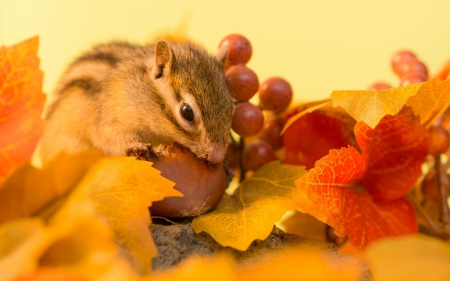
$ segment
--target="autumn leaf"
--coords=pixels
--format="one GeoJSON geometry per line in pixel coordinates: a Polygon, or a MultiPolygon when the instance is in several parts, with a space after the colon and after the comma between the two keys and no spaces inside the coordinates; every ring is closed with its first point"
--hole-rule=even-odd
{"type": "Polygon", "coordinates": [[[151,222],[148,208],[154,201],[158,201],[168,196],[183,196],[180,192],[173,189],[174,183],[161,176],[161,172],[153,168],[151,162],[143,161],[137,161],[131,157],[123,157],[119,158],[107,158],[100,161],[91,168],[68,199],[68,202],[50,222],[62,222],[79,212],[94,215],[106,222],[114,234],[115,241],[119,246],[122,256],[126,258],[137,273],[143,275],[151,273],[151,260],[157,253],[149,230],[149,226],[151,222]]]}
{"type": "Polygon", "coordinates": [[[450,70],[450,60],[448,60],[445,64],[443,68],[439,71],[439,73],[435,75],[435,78],[437,78],[441,80],[444,80],[449,78],[450,70]]]}
{"type": "Polygon", "coordinates": [[[45,101],[45,95],[41,93],[43,73],[39,69],[39,60],[37,56],[36,57],[39,40],[37,36],[28,40],[8,48],[4,47],[0,48],[0,137],[0,164],[0,189],[4,180],[10,173],[23,164],[29,161],[34,151],[43,129],[43,123],[40,117],[45,101]]]}
{"type": "MultiPolygon", "coordinates": [[[[353,132],[353,128],[355,124],[355,120],[341,110],[329,106],[316,110],[301,117],[291,124],[286,130],[283,136],[283,141],[286,151],[285,164],[305,165],[307,169],[311,169],[316,161],[328,154],[330,149],[337,149],[348,145],[357,146],[353,132]]],[[[295,110],[286,117],[290,120],[299,114],[295,110]]]]}
{"type": "Polygon", "coordinates": [[[423,83],[416,84],[379,91],[333,91],[331,95],[333,106],[341,106],[357,121],[363,121],[371,128],[375,128],[382,118],[387,115],[395,115],[402,109],[404,105],[411,106],[416,114],[421,117],[421,124],[424,126],[429,126],[446,110],[450,103],[450,80],[441,81],[440,79],[433,79],[423,83]]]}
{"type": "Polygon", "coordinates": [[[293,199],[293,193],[295,189],[294,181],[305,174],[305,169],[302,167],[280,164],[279,162],[270,162],[262,167],[251,177],[245,180],[232,196],[225,195],[215,210],[195,218],[192,223],[192,227],[196,233],[205,232],[209,234],[219,243],[223,246],[230,246],[244,252],[255,239],[259,239],[264,240],[270,233],[275,223],[288,211],[297,208],[293,199]]]}
{"type": "MultiPolygon", "coordinates": [[[[36,234],[24,235],[30,231],[19,230],[12,233],[22,233],[0,241],[0,253],[2,248],[10,249],[0,261],[0,268],[9,268],[9,264],[27,265],[8,272],[14,276],[33,274],[40,268],[47,267],[57,270],[62,268],[90,280],[97,276],[104,276],[105,272],[113,272],[112,265],[122,264],[118,268],[127,267],[122,258],[126,259],[136,273],[143,275],[151,273],[151,260],[157,253],[149,230],[150,214],[147,208],[155,201],[161,200],[167,196],[181,196],[181,193],[173,189],[174,183],[162,177],[160,172],[152,167],[152,162],[138,161],[131,157],[107,158],[98,161],[99,152],[89,151],[75,156],[63,155],[57,158],[42,171],[26,167],[6,181],[7,187],[2,191],[10,195],[7,199],[14,199],[14,186],[20,190],[16,193],[17,200],[32,200],[32,194],[41,203],[32,208],[27,208],[24,202],[7,205],[9,209],[3,209],[0,213],[10,212],[23,216],[27,216],[49,200],[61,199],[60,207],[45,217],[46,224],[39,218],[36,234]],[[91,257],[93,255],[105,255],[112,259],[99,267],[91,257]],[[70,171],[72,166],[74,175],[61,173],[63,169],[70,171]],[[24,236],[21,241],[12,244],[11,239],[16,239],[24,236]],[[109,249],[107,253],[103,252],[103,245],[109,249]],[[95,163],[85,174],[86,167],[95,163]],[[20,183],[25,184],[25,188],[21,188],[20,183]],[[78,182],[76,188],[71,187],[78,182]],[[25,242],[29,238],[33,242],[25,242]],[[39,238],[32,238],[37,234],[39,238]],[[45,200],[39,198],[40,194],[45,200]]],[[[11,225],[16,221],[10,220],[3,224],[5,233],[11,233],[11,225]]],[[[31,220],[25,218],[21,221],[31,220]]]]}
{"type": "Polygon", "coordinates": [[[443,81],[439,79],[433,79],[423,83],[420,89],[416,94],[416,95],[409,98],[406,105],[412,107],[415,114],[420,116],[422,125],[427,127],[433,125],[434,121],[440,117],[450,105],[450,79],[443,81]]]}
{"type": "Polygon", "coordinates": [[[339,150],[331,150],[329,154],[316,162],[316,166],[296,182],[299,192],[295,194],[296,199],[300,206],[299,211],[310,213],[320,220],[332,226],[338,236],[348,236],[351,244],[360,250],[375,240],[387,236],[394,236],[417,232],[417,225],[413,209],[409,203],[403,196],[412,189],[414,183],[421,174],[420,167],[426,157],[428,142],[425,128],[421,127],[418,120],[410,110],[404,110],[395,116],[385,116],[374,130],[365,124],[359,121],[355,128],[355,134],[362,151],[362,155],[354,148],[350,146],[339,150]]]}
{"type": "MultiPolygon", "coordinates": [[[[137,276],[119,256],[110,232],[104,225],[93,217],[85,216],[77,216],[73,217],[67,217],[64,223],[47,225],[41,218],[25,218],[9,221],[0,225],[0,272],[1,270],[0,280],[41,280],[37,277],[47,276],[51,272],[63,276],[68,280],[98,280],[105,277],[107,278],[102,280],[134,280],[137,276]]],[[[63,280],[61,279],[46,279],[42,280],[63,280]]]]}
{"type": "Polygon", "coordinates": [[[180,264],[172,268],[172,269],[161,272],[157,272],[151,280],[154,281],[163,281],[194,280],[203,280],[228,281],[237,280],[233,260],[229,255],[218,255],[213,257],[193,256],[184,261],[180,264]]]}
{"type": "Polygon", "coordinates": [[[410,110],[405,109],[395,116],[385,116],[375,129],[371,129],[369,126],[362,122],[358,122],[355,127],[355,135],[368,164],[367,164],[365,176],[360,182],[376,200],[387,201],[401,198],[411,190],[422,172],[421,166],[425,159],[428,149],[428,134],[427,129],[419,125],[419,121],[410,110]]]}
{"type": "Polygon", "coordinates": [[[398,237],[380,240],[369,246],[364,252],[364,259],[371,270],[374,280],[385,281],[403,280],[416,281],[432,280],[435,281],[445,281],[450,280],[450,247],[448,243],[434,238],[422,235],[409,235],[411,236],[398,237]]]}
{"type": "Polygon", "coordinates": [[[0,223],[9,220],[21,217],[35,216],[40,214],[66,196],[72,191],[91,166],[101,158],[103,154],[99,151],[95,150],[90,150],[85,152],[73,155],[64,153],[59,155],[49,162],[42,170],[34,167],[30,164],[26,164],[17,170],[6,180],[2,189],[0,189],[0,223]]]}
{"type": "Polygon", "coordinates": [[[206,257],[198,256],[194,256],[188,259],[179,265],[167,271],[157,273],[152,280],[156,281],[177,280],[295,280],[332,280],[337,281],[352,280],[363,280],[358,267],[357,263],[340,264],[337,266],[331,261],[326,259],[320,252],[324,249],[313,246],[299,245],[301,246],[292,246],[275,249],[253,258],[246,262],[236,263],[231,256],[225,254],[206,257]]]}
{"type": "Polygon", "coordinates": [[[280,134],[283,135],[287,128],[289,128],[293,123],[306,114],[328,105],[332,103],[330,99],[328,99],[324,100],[316,101],[301,105],[293,110],[294,114],[291,113],[286,122],[280,134]]]}

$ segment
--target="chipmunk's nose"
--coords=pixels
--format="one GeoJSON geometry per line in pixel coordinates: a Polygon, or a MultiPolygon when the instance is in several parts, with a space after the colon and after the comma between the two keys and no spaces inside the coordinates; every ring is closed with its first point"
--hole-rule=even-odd
{"type": "Polygon", "coordinates": [[[222,163],[225,157],[226,151],[227,149],[223,147],[219,147],[218,145],[212,145],[212,150],[211,148],[209,155],[208,153],[207,159],[208,161],[214,164],[217,164],[222,163]]]}

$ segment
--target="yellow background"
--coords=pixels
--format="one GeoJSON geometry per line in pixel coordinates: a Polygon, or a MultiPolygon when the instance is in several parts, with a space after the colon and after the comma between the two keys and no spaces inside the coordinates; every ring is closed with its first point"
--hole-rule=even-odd
{"type": "Polygon", "coordinates": [[[417,1],[411,0],[363,0],[289,1],[285,0],[261,1],[230,0],[226,1],[202,0],[193,1],[171,0],[131,0],[125,1],[103,0],[82,1],[64,0],[0,0],[0,45],[8,46],[35,35],[39,35],[41,39],[40,48],[41,66],[45,73],[44,92],[51,92],[60,76],[69,63],[84,50],[95,44],[117,39],[135,42],[145,42],[160,32],[174,31],[181,25],[186,28],[187,35],[213,52],[221,38],[230,33],[241,33],[252,42],[254,53],[249,65],[258,75],[261,81],[271,76],[282,76],[292,84],[296,100],[310,100],[328,97],[332,90],[345,89],[364,89],[377,80],[384,80],[396,85],[398,81],[390,70],[390,59],[393,53],[400,49],[407,48],[413,50],[428,66],[431,73],[436,73],[450,57],[450,0],[417,1]]]}

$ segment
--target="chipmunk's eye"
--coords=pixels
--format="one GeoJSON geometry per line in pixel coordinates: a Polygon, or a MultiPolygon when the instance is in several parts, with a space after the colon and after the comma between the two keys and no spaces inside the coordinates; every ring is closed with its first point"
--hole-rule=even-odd
{"type": "Polygon", "coordinates": [[[182,104],[180,109],[182,117],[185,119],[190,122],[192,122],[194,119],[194,114],[192,109],[189,105],[185,104],[182,104]]]}

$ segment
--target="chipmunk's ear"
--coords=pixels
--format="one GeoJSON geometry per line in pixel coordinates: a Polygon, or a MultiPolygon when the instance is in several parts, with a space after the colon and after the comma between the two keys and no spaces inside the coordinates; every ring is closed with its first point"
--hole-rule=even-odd
{"type": "Polygon", "coordinates": [[[229,51],[229,45],[228,41],[225,41],[220,47],[214,54],[215,59],[221,63],[223,64],[225,61],[228,55],[229,51]]]}
{"type": "Polygon", "coordinates": [[[152,73],[154,78],[157,79],[170,74],[170,71],[173,60],[174,54],[173,56],[173,51],[170,45],[167,41],[161,40],[156,43],[154,49],[155,54],[154,63],[155,67],[153,69],[152,73]]]}

